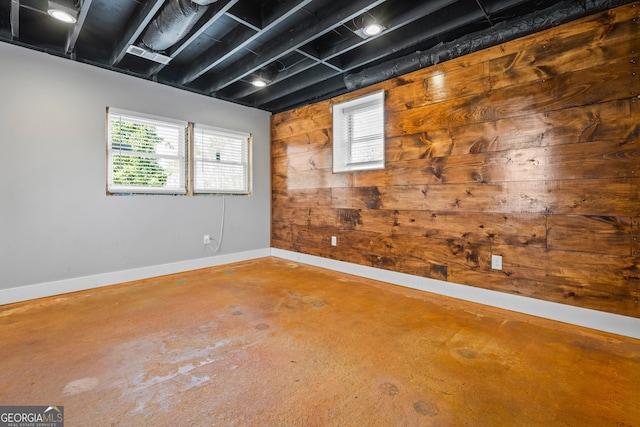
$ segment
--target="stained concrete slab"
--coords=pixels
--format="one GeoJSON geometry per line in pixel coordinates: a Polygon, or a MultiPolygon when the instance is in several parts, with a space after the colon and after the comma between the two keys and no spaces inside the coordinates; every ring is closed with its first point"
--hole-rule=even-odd
{"type": "Polygon", "coordinates": [[[640,418],[640,341],[473,304],[274,258],[262,259],[0,307],[0,405],[64,405],[66,426],[609,426],[639,426],[640,418]]]}

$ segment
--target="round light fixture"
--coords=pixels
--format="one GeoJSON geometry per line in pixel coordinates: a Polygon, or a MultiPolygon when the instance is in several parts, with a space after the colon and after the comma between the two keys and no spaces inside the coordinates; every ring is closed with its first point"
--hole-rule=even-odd
{"type": "Polygon", "coordinates": [[[267,86],[267,82],[265,80],[261,79],[256,79],[251,82],[255,87],[262,88],[267,86]]]}
{"type": "Polygon", "coordinates": [[[75,23],[78,21],[77,20],[74,16],[67,12],[59,9],[49,9],[48,12],[49,15],[58,20],[67,23],[75,23]]]}
{"type": "Polygon", "coordinates": [[[366,26],[363,30],[364,34],[368,36],[373,36],[379,34],[383,31],[384,27],[382,25],[375,23],[366,26]]]}

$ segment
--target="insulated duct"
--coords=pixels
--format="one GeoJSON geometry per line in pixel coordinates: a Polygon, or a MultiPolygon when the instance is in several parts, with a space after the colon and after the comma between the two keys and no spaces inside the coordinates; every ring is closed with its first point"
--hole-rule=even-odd
{"type": "Polygon", "coordinates": [[[166,50],[182,39],[194,26],[207,10],[210,4],[214,3],[218,0],[169,0],[162,8],[148,26],[142,35],[141,40],[145,48],[157,52],[166,50]]]}
{"type": "Polygon", "coordinates": [[[512,40],[599,12],[629,3],[631,0],[586,0],[584,1],[564,1],[542,11],[536,12],[523,17],[500,23],[489,29],[480,31],[450,42],[439,44],[425,51],[421,51],[365,69],[357,73],[344,75],[344,82],[347,89],[351,91],[365,87],[436,64],[512,40]]]}

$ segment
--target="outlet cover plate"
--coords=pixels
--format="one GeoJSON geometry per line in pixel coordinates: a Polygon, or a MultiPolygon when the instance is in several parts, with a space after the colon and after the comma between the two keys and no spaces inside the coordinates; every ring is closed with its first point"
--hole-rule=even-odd
{"type": "Polygon", "coordinates": [[[498,255],[492,255],[492,269],[498,270],[502,270],[502,256],[498,255]]]}

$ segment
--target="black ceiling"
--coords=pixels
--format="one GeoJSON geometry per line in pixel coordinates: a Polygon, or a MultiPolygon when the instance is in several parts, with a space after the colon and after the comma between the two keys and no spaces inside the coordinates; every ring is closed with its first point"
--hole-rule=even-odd
{"type": "Polygon", "coordinates": [[[429,65],[423,53],[428,52],[432,63],[495,44],[630,1],[481,0],[193,0],[53,0],[78,11],[77,24],[66,24],[56,21],[47,14],[49,0],[0,0],[0,40],[137,76],[191,91],[274,112],[282,111],[343,93],[356,87],[385,79],[411,69],[405,66],[410,61],[412,68],[429,65]],[[159,53],[171,59],[167,66],[126,53],[130,45],[146,48],[148,52],[159,53]],[[365,39],[355,33],[364,23],[374,18],[387,28],[379,35],[365,39]],[[259,73],[269,79],[268,87],[258,88],[250,83],[259,73]]]}

